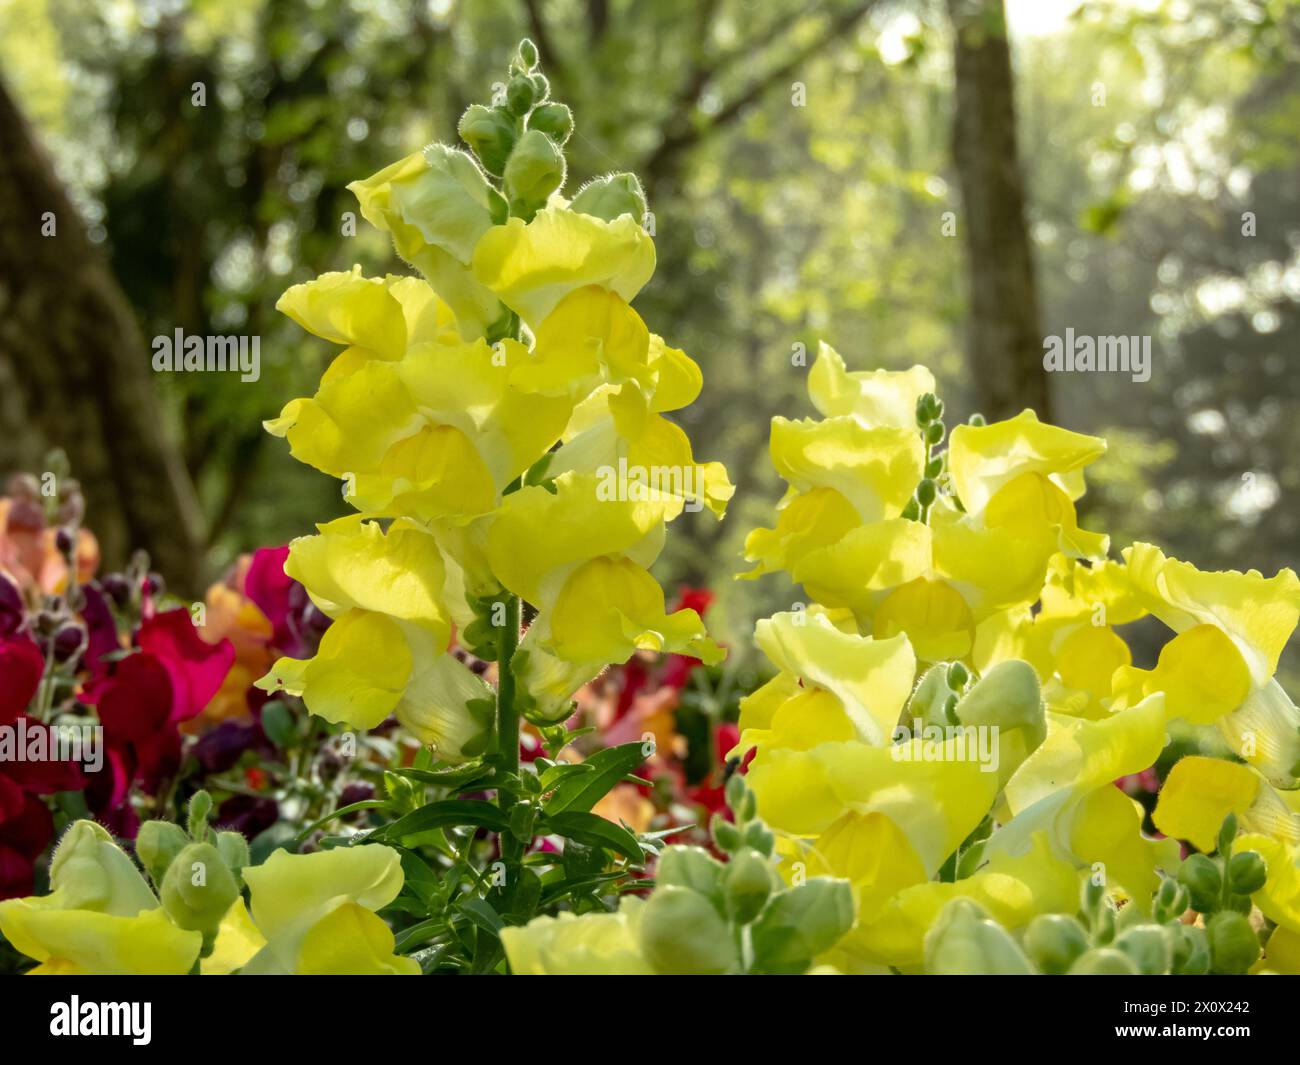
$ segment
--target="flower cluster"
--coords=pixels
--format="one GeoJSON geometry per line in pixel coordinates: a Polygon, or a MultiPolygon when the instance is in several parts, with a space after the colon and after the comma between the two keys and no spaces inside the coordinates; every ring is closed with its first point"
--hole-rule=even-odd
{"type": "Polygon", "coordinates": [[[703,381],[695,361],[651,333],[629,303],[654,272],[655,256],[639,184],[628,174],[600,178],[565,200],[562,144],[573,127],[524,48],[513,67],[512,90],[503,105],[469,108],[460,128],[473,153],[436,143],[351,186],[366,219],[392,236],[395,249],[422,276],[367,278],[359,270],[324,275],[288,290],[277,306],[310,332],[341,347],[312,397],[294,399],[267,428],[288,440],[293,456],[342,481],[344,498],[360,513],[321,525],[317,534],[293,541],[285,567],[332,622],[313,658],[281,658],[261,682],[268,691],[299,694],[313,713],[356,729],[372,729],[392,715],[444,762],[461,763],[486,753],[495,743],[494,691],[448,651],[454,639],[480,657],[503,660],[514,692],[512,710],[540,723],[567,719],[575,692],[608,666],[649,648],[716,661],[721,655],[692,608],[666,613],[663,592],[648,570],[662,547],[666,523],[686,510],[707,507],[720,517],[732,490],[721,465],[697,463],[684,432],[664,415],[692,402],[703,381]],[[610,491],[610,471],[669,471],[662,477],[624,477],[623,491],[610,491]],[[519,641],[519,601],[536,611],[519,641]]]}
{"type": "Polygon", "coordinates": [[[772,461],[790,484],[775,527],[751,532],[745,547],[757,574],[784,569],[817,602],[758,623],[757,643],[779,672],[742,704],[740,745],[761,815],[777,832],[786,875],[812,870],[850,880],[857,900],[855,927],[835,949],[843,968],[914,970],[927,965],[927,936],[955,898],[978,906],[972,937],[990,917],[1006,930],[1021,931],[1041,914],[1074,914],[1083,878],[1096,886],[1093,908],[1119,902],[1127,926],[1152,921],[1153,898],[1183,868],[1178,839],[1210,851],[1228,814],[1246,831],[1235,847],[1267,859],[1269,876],[1237,894],[1277,924],[1266,955],[1289,956],[1294,933],[1300,715],[1274,678],[1280,653],[1300,618],[1300,581],[1290,569],[1266,579],[1256,571],[1206,573],[1140,542],[1109,560],[1107,537],[1080,528],[1076,512],[1085,468],[1104,453],[1105,441],[1040,423],[1031,411],[993,425],[976,418],[947,435],[928,372],[849,372],[836,352],[824,346],[810,375],[810,394],[823,420],[773,420],[772,461]],[[1175,763],[1153,813],[1159,839],[1143,831],[1143,808],[1113,783],[1152,769],[1173,733],[1202,753],[1175,763]],[[1120,628],[1150,614],[1172,630],[1152,669],[1138,668],[1120,628]]]}

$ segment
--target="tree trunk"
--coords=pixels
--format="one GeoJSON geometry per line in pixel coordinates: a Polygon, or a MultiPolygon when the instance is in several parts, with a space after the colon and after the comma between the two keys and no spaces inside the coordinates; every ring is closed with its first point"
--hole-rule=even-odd
{"type": "Polygon", "coordinates": [[[148,551],[154,565],[178,591],[199,592],[201,512],[193,489],[165,432],[151,380],[150,354],[129,306],[14,100],[0,83],[0,471],[42,473],[45,453],[54,446],[64,449],[87,502],[87,526],[98,536],[106,567],[120,567],[135,547],[148,551]],[[52,221],[54,234],[42,235],[52,221]]]}
{"type": "Polygon", "coordinates": [[[1018,155],[1012,69],[1002,0],[947,0],[955,37],[955,107],[952,147],[964,208],[958,223],[967,250],[969,283],[968,354],[978,410],[991,420],[1012,416],[1032,406],[1044,421],[1052,417],[1048,381],[1042,364],[1043,346],[1031,244],[1025,218],[1025,188],[1018,155]]]}

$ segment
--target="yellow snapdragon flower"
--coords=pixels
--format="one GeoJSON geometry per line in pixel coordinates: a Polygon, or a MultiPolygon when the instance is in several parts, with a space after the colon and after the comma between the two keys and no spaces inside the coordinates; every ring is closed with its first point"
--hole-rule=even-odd
{"type": "Polygon", "coordinates": [[[292,541],[285,572],[304,585],[318,607],[335,621],[323,635],[317,655],[309,659],[280,658],[258,685],[269,692],[285,691],[303,697],[308,709],[330,721],[362,729],[374,728],[392,713],[421,741],[435,748],[439,757],[455,762],[480,754],[490,737],[492,689],[460,662],[445,654],[450,642],[451,620],[445,597],[446,572],[435,538],[427,529],[407,519],[398,519],[384,532],[377,523],[356,516],[320,525],[318,534],[292,541]]]}

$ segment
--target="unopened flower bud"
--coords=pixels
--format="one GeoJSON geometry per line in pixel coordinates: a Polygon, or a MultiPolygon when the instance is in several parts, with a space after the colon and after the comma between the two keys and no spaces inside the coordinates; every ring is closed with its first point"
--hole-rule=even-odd
{"type": "Polygon", "coordinates": [[[1212,915],[1206,926],[1212,961],[1212,971],[1217,974],[1245,974],[1258,958],[1260,951],[1259,939],[1246,916],[1236,912],[1225,911],[1212,915]]]}
{"type": "Polygon", "coordinates": [[[1233,891],[1243,895],[1250,895],[1262,888],[1267,880],[1267,868],[1259,853],[1252,851],[1243,851],[1232,856],[1228,863],[1227,870],[1230,887],[1233,891]]]}
{"type": "Polygon", "coordinates": [[[1188,856],[1179,870],[1178,879],[1189,889],[1191,906],[1202,913],[1211,912],[1217,908],[1222,886],[1222,882],[1219,868],[1213,860],[1202,854],[1188,856]]]}
{"type": "Polygon", "coordinates": [[[1132,960],[1140,973],[1144,975],[1164,975],[1170,971],[1173,961],[1173,932],[1164,926],[1144,922],[1127,929],[1115,939],[1114,946],[1132,960]]]}
{"type": "Polygon", "coordinates": [[[1024,946],[1032,959],[1045,974],[1056,975],[1065,973],[1078,958],[1087,951],[1089,945],[1085,931],[1075,918],[1059,914],[1042,914],[1032,920],[1025,931],[1024,946]]]}
{"type": "Polygon", "coordinates": [[[574,211],[612,221],[624,214],[630,214],[638,224],[644,219],[647,207],[644,191],[635,175],[625,173],[606,176],[587,183],[572,200],[570,207],[574,211]]]}
{"type": "Polygon", "coordinates": [[[155,885],[160,885],[167,870],[176,856],[189,842],[189,838],[180,826],[171,822],[150,819],[140,824],[135,843],[136,855],[155,885]]]}
{"type": "Polygon", "coordinates": [[[507,105],[514,114],[521,116],[527,114],[534,101],[534,85],[529,77],[522,75],[517,75],[511,79],[507,86],[506,93],[507,105]]]}
{"type": "Polygon", "coordinates": [[[509,112],[501,108],[491,108],[476,104],[469,107],[462,116],[458,125],[458,131],[463,141],[469,145],[485,169],[495,176],[502,176],[516,140],[517,132],[515,119],[509,112]]]}
{"type": "Polygon", "coordinates": [[[728,864],[723,882],[727,911],[732,919],[741,924],[748,924],[758,917],[770,896],[773,886],[772,872],[766,857],[751,848],[745,847],[736,853],[728,864]]]}
{"type": "Polygon", "coordinates": [[[168,915],[181,928],[213,935],[221,921],[240,893],[231,870],[226,865],[217,847],[207,843],[195,843],[187,846],[177,855],[165,874],[159,897],[168,915]]]}
{"type": "Polygon", "coordinates": [[[574,129],[574,122],[571,110],[564,104],[549,102],[538,105],[530,114],[528,120],[529,129],[539,131],[548,135],[558,144],[562,145],[567,142],[574,129]]]}
{"type": "Polygon", "coordinates": [[[565,177],[565,160],[557,145],[547,135],[536,129],[530,129],[521,136],[511,152],[504,171],[504,185],[512,212],[526,218],[545,204],[550,195],[562,187],[565,177]]]}
{"type": "Polygon", "coordinates": [[[735,950],[730,927],[707,898],[687,888],[676,886],[667,886],[655,890],[643,909],[640,925],[640,942],[643,955],[660,974],[681,975],[724,974],[735,963],[735,950]]]}

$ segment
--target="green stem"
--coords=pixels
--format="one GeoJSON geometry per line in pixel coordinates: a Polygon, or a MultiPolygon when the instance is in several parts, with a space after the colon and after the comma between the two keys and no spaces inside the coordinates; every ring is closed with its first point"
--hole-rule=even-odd
{"type": "MultiPolygon", "coordinates": [[[[518,773],[519,767],[520,718],[515,697],[515,680],[511,667],[511,661],[518,646],[521,614],[520,599],[516,596],[509,596],[505,601],[505,620],[498,644],[497,715],[498,758],[502,771],[507,774],[518,773]]],[[[505,812],[514,804],[515,796],[508,788],[498,790],[498,804],[505,812]]]]}

